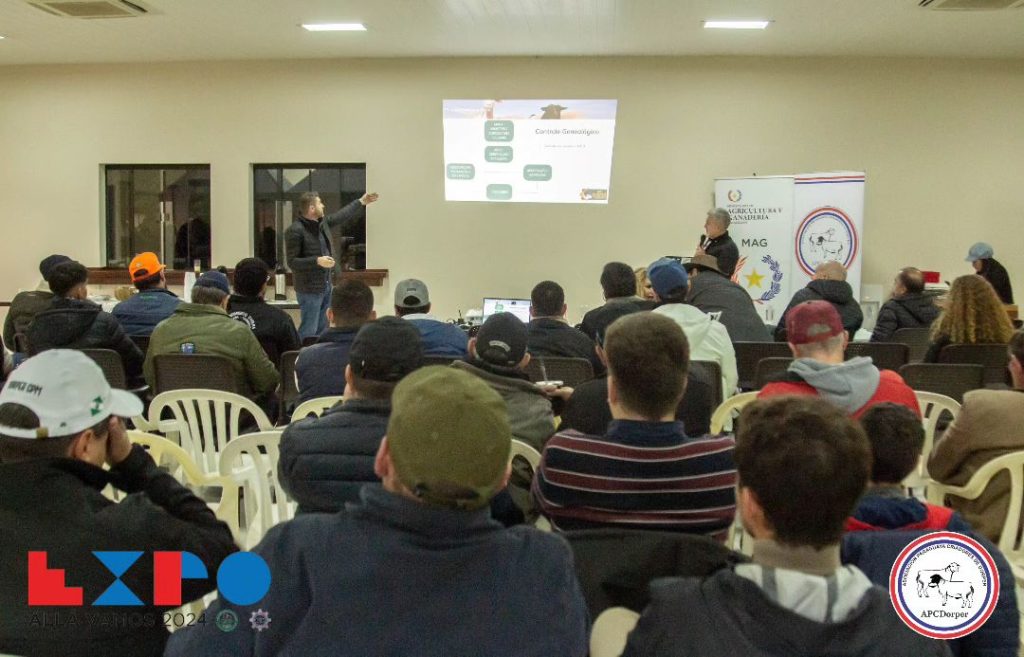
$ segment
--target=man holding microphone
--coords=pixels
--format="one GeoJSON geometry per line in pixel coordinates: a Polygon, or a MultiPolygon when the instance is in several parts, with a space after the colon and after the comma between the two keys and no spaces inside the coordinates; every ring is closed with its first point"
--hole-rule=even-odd
{"type": "Polygon", "coordinates": [[[331,292],[334,275],[341,271],[333,256],[331,229],[342,226],[342,235],[350,234],[365,214],[365,206],[378,200],[378,193],[364,193],[361,197],[329,215],[324,214],[325,207],[317,191],[302,193],[298,203],[299,215],[285,232],[286,261],[293,274],[293,282],[301,314],[299,333],[302,339],[319,335],[327,328],[326,311],[330,304],[331,292]]]}
{"type": "Polygon", "coordinates": [[[718,268],[727,278],[731,279],[739,259],[738,247],[729,235],[728,230],[731,220],[729,212],[722,208],[715,208],[707,213],[705,225],[705,235],[701,236],[699,246],[694,255],[710,255],[717,259],[718,268]]]}

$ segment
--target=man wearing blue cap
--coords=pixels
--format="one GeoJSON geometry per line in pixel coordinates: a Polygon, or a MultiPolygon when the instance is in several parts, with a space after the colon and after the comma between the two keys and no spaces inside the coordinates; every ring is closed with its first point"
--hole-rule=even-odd
{"type": "Polygon", "coordinates": [[[1007,271],[1003,265],[993,258],[994,252],[992,245],[982,242],[978,242],[971,246],[965,260],[971,263],[976,272],[990,283],[1004,304],[1013,304],[1013,297],[1012,288],[1007,271]]]}
{"type": "Polygon", "coordinates": [[[157,326],[152,333],[144,367],[144,376],[151,388],[155,386],[154,356],[164,354],[210,354],[223,356],[231,360],[236,390],[242,395],[254,398],[267,395],[276,389],[279,378],[275,365],[268,359],[259,342],[248,326],[234,320],[225,312],[230,290],[227,276],[221,272],[210,271],[203,274],[196,280],[191,293],[191,303],[181,303],[172,315],[157,326]]]}

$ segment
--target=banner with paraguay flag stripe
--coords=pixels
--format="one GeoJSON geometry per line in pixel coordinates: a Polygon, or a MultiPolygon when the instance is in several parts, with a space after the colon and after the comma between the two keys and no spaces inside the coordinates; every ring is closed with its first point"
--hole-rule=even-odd
{"type": "Polygon", "coordinates": [[[733,218],[729,231],[739,250],[740,259],[732,279],[748,291],[766,324],[775,324],[795,292],[806,285],[819,263],[832,260],[840,262],[848,271],[847,281],[854,290],[855,299],[860,297],[865,180],[864,172],[836,172],[715,179],[716,206],[727,209],[733,218]]]}

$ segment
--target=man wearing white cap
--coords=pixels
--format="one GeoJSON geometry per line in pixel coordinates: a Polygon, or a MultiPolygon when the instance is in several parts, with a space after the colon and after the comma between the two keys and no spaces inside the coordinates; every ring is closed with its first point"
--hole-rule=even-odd
{"type": "Polygon", "coordinates": [[[971,263],[977,274],[988,280],[1004,304],[1013,304],[1013,294],[1010,279],[1006,268],[994,258],[994,251],[992,246],[983,242],[979,242],[972,245],[965,260],[971,263]]]}
{"type": "Polygon", "coordinates": [[[186,551],[198,558],[209,577],[181,578],[181,601],[188,602],[213,590],[217,566],[236,549],[228,526],[217,520],[206,504],[158,467],[143,448],[128,441],[121,418],[141,414],[143,407],[139,399],[126,391],[111,389],[98,365],[78,351],[54,349],[32,357],[12,373],[0,394],[0,523],[0,583],[0,653],[82,655],[160,655],[168,636],[163,613],[169,608],[154,606],[154,551],[186,551]],[[118,504],[99,493],[108,483],[128,495],[118,504]]]}

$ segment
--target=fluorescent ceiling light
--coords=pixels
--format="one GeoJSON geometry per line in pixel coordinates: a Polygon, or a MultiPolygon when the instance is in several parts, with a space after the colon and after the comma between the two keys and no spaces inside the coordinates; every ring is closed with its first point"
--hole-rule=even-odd
{"type": "Polygon", "coordinates": [[[302,24],[301,27],[311,32],[334,31],[366,31],[366,27],[361,23],[319,23],[315,24],[302,24]]]}
{"type": "Polygon", "coordinates": [[[737,21],[731,20],[705,20],[702,26],[707,29],[766,29],[771,21],[765,20],[741,20],[737,21]]]}

